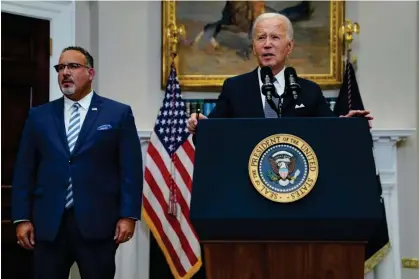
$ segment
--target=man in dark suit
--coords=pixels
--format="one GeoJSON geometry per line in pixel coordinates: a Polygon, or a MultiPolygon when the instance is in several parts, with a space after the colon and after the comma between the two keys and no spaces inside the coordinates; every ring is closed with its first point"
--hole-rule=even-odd
{"type": "Polygon", "coordinates": [[[18,244],[27,249],[34,249],[34,266],[35,278],[44,279],[67,279],[71,265],[76,262],[83,279],[95,278],[108,279],[114,278],[115,270],[115,255],[118,245],[129,240],[134,232],[136,220],[140,219],[142,183],[142,159],[140,143],[130,106],[97,95],[92,89],[92,81],[95,75],[92,56],[81,47],[68,47],[62,51],[59,62],[55,67],[63,97],[59,99],[31,109],[23,131],[14,176],[12,206],[18,244]]]}
{"type": "MultiPolygon", "coordinates": [[[[335,116],[329,107],[320,88],[316,83],[302,78],[298,78],[298,82],[301,87],[301,91],[298,97],[298,105],[293,99],[293,95],[285,93],[285,80],[284,75],[286,59],[292,52],[294,44],[292,24],[288,18],[283,15],[275,13],[266,13],[259,16],[254,22],[252,35],[253,39],[253,51],[258,60],[259,66],[251,72],[230,78],[226,79],[224,83],[214,109],[210,114],[208,118],[276,118],[277,114],[267,102],[265,97],[261,92],[262,82],[260,76],[260,71],[261,67],[267,66],[271,68],[275,79],[274,85],[278,94],[282,97],[282,117],[316,117],[327,116],[331,117],[335,116]]],[[[197,122],[197,114],[193,113],[188,121],[188,128],[191,133],[195,133],[197,122]]],[[[351,111],[344,117],[363,116],[372,119],[368,111],[351,111]]],[[[199,113],[199,119],[207,119],[205,115],[199,113]]],[[[280,98],[274,98],[275,103],[278,104],[280,98]]]]}
{"type": "MultiPolygon", "coordinates": [[[[306,79],[298,78],[298,82],[301,87],[301,91],[298,97],[298,103],[294,101],[292,94],[285,93],[285,79],[284,75],[286,59],[292,52],[294,44],[292,24],[288,18],[283,15],[275,13],[263,13],[255,20],[252,33],[253,41],[253,52],[259,62],[259,67],[250,72],[230,78],[226,79],[223,85],[215,107],[208,117],[211,118],[277,118],[278,116],[268,103],[261,91],[262,83],[260,76],[261,67],[267,66],[271,68],[275,79],[274,85],[278,94],[282,97],[283,101],[282,106],[282,117],[335,117],[326,100],[319,85],[306,79]]],[[[187,126],[189,131],[195,135],[198,122],[196,113],[193,113],[188,120],[187,126]]],[[[361,116],[371,120],[373,119],[368,111],[358,110],[353,110],[343,117],[361,116]]],[[[197,279],[205,278],[205,270],[203,267],[196,275],[197,279]]],[[[208,118],[204,115],[199,113],[199,120],[208,118]]],[[[275,100],[277,106],[279,99],[275,100]]],[[[198,139],[194,135],[194,141],[198,139]]]]}

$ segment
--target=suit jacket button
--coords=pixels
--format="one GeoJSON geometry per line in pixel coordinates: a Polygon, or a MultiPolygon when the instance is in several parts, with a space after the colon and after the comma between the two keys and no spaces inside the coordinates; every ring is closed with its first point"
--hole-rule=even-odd
{"type": "Polygon", "coordinates": [[[72,164],[72,159],[69,159],[68,163],[71,164],[72,164]]]}

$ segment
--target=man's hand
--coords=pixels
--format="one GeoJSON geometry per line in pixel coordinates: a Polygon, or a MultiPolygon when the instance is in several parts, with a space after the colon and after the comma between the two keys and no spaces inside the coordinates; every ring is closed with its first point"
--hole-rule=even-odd
{"type": "MultiPolygon", "coordinates": [[[[197,115],[196,113],[192,113],[190,117],[187,122],[187,127],[190,133],[195,134],[196,130],[196,127],[198,123],[197,115]]],[[[207,119],[208,118],[204,115],[200,113],[199,116],[199,120],[203,119],[207,119]]]]}
{"type": "Polygon", "coordinates": [[[131,239],[134,233],[135,225],[136,220],[129,218],[123,218],[119,220],[117,224],[114,239],[115,241],[116,239],[116,243],[119,244],[123,243],[131,239]]]}
{"type": "Polygon", "coordinates": [[[373,116],[371,116],[370,112],[365,110],[350,110],[347,115],[343,115],[339,117],[364,117],[368,119],[368,122],[371,129],[372,127],[371,120],[373,120],[373,116]]]}
{"type": "Polygon", "coordinates": [[[16,228],[16,235],[18,240],[17,243],[21,246],[26,249],[31,250],[33,249],[35,244],[34,237],[34,228],[31,222],[29,221],[23,221],[19,223],[18,224],[16,228]]]}
{"type": "Polygon", "coordinates": [[[350,110],[347,115],[343,116],[344,117],[352,117],[356,116],[368,118],[368,120],[373,120],[373,117],[371,116],[369,111],[363,110],[350,110]]]}

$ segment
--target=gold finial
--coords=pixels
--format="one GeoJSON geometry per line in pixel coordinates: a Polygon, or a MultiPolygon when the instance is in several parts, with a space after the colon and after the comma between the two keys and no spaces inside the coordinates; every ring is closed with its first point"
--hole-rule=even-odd
{"type": "Polygon", "coordinates": [[[169,24],[167,30],[167,34],[166,34],[168,39],[170,52],[172,57],[176,57],[178,43],[182,40],[181,39],[185,37],[185,29],[183,25],[181,25],[169,24]]]}
{"type": "Polygon", "coordinates": [[[351,57],[351,53],[352,49],[351,45],[353,41],[354,35],[355,34],[359,34],[360,32],[360,26],[357,22],[353,23],[350,19],[346,19],[343,26],[342,25],[339,31],[339,35],[340,39],[344,41],[345,45],[347,59],[352,62],[355,68],[357,68],[357,57],[355,56],[351,57]]]}
{"type": "Polygon", "coordinates": [[[351,20],[347,19],[345,21],[343,26],[341,26],[339,34],[341,39],[344,39],[345,43],[350,46],[353,40],[353,34],[359,34],[360,30],[360,27],[358,23],[357,22],[353,23],[352,22],[351,20]]]}

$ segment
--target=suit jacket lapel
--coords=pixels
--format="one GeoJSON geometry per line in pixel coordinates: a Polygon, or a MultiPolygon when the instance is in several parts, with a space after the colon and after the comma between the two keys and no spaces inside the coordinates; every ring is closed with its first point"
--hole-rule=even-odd
{"type": "MultiPolygon", "coordinates": [[[[283,99],[283,103],[282,107],[283,111],[290,107],[291,105],[291,109],[293,105],[294,107],[296,102],[295,102],[291,93],[286,93],[285,88],[284,90],[283,99]]],[[[297,82],[300,82],[298,79],[297,82]]]]}
{"type": "Polygon", "coordinates": [[[56,101],[55,104],[55,113],[56,111],[55,118],[55,122],[57,129],[58,135],[62,142],[65,151],[69,154],[69,151],[67,138],[65,126],[64,113],[64,98],[62,97],[56,101]]]}
{"type": "Polygon", "coordinates": [[[90,106],[88,109],[85,120],[84,121],[80,132],[75,146],[73,150],[73,154],[77,152],[81,146],[83,142],[83,141],[91,129],[90,129],[92,125],[95,121],[100,111],[102,101],[100,96],[98,96],[94,91],[90,106]]]}
{"type": "Polygon", "coordinates": [[[247,84],[245,85],[250,95],[249,98],[250,103],[249,104],[256,115],[257,117],[261,117],[263,118],[265,117],[264,112],[261,94],[259,83],[258,74],[258,68],[256,68],[256,69],[252,71],[249,79],[248,80],[247,84]]]}

